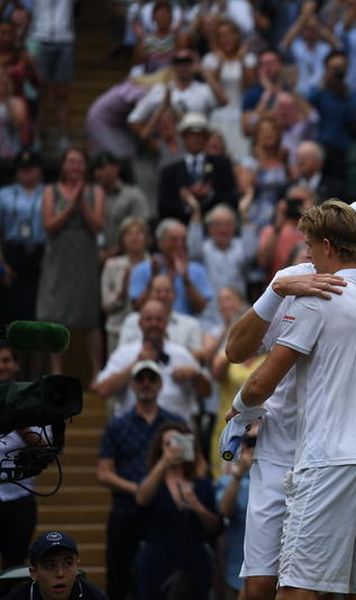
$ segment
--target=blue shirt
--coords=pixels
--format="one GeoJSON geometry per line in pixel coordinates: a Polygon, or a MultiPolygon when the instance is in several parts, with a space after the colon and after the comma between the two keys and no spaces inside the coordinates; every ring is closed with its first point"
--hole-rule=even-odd
{"type": "Polygon", "coordinates": [[[310,92],[309,99],[312,105],[316,108],[320,115],[319,132],[318,140],[321,144],[335,148],[344,151],[348,149],[353,140],[352,134],[350,133],[351,127],[356,121],[356,93],[349,94],[344,97],[337,95],[328,89],[315,89],[310,92]]]}
{"type": "MultiPolygon", "coordinates": [[[[225,581],[232,589],[239,590],[244,586],[244,581],[238,576],[243,562],[243,550],[245,530],[246,514],[248,499],[249,479],[249,475],[245,474],[241,480],[240,485],[235,501],[235,505],[233,513],[229,518],[229,525],[226,532],[225,565],[225,581]]],[[[216,483],[216,497],[217,503],[220,503],[225,490],[231,481],[232,475],[223,475],[216,483]]]]}
{"type": "MultiPolygon", "coordinates": [[[[157,429],[164,423],[168,421],[183,421],[180,417],[159,407],[156,419],[150,423],[137,413],[135,408],[122,415],[113,419],[106,426],[101,442],[99,453],[100,458],[114,460],[116,473],[123,478],[138,483],[147,475],[147,451],[150,443],[157,429]]],[[[137,508],[134,496],[123,492],[113,491],[113,512],[117,514],[125,514],[134,512],[137,508]]]]}
{"type": "MultiPolygon", "coordinates": [[[[138,264],[133,270],[130,277],[129,292],[130,300],[135,300],[146,290],[151,278],[151,260],[145,260],[138,264]]],[[[208,301],[212,299],[214,295],[213,289],[209,280],[207,272],[204,266],[195,262],[188,262],[188,275],[190,280],[203,297],[208,301]]],[[[189,304],[182,275],[175,274],[174,278],[175,298],[173,306],[174,310],[181,313],[192,315],[193,313],[189,304]]],[[[160,273],[168,274],[168,272],[163,262],[160,267],[160,273]]]]}
{"type": "Polygon", "coordinates": [[[3,241],[8,242],[14,242],[26,245],[44,244],[46,239],[46,234],[43,226],[41,209],[44,184],[39,184],[32,193],[28,193],[23,187],[18,184],[14,184],[0,189],[0,225],[3,241]]]}

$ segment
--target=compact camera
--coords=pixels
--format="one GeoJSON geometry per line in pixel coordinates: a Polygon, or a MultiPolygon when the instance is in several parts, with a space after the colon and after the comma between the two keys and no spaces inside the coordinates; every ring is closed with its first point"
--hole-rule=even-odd
{"type": "Polygon", "coordinates": [[[194,440],[194,436],[191,434],[183,434],[179,432],[175,432],[170,439],[171,446],[180,448],[181,452],[181,457],[183,461],[189,462],[193,462],[195,458],[194,440]]]}

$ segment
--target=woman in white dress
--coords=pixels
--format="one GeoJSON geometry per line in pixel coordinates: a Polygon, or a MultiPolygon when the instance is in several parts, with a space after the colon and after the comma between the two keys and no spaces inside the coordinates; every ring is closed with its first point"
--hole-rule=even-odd
{"type": "Polygon", "coordinates": [[[242,159],[249,153],[249,142],[242,132],[241,123],[241,115],[242,93],[244,87],[251,83],[254,73],[254,57],[249,54],[245,54],[244,48],[241,44],[239,30],[233,22],[227,19],[219,19],[216,26],[214,49],[203,57],[202,62],[203,69],[212,71],[221,85],[228,100],[228,104],[213,111],[210,121],[212,125],[220,130],[224,135],[231,158],[236,162],[242,159]]]}

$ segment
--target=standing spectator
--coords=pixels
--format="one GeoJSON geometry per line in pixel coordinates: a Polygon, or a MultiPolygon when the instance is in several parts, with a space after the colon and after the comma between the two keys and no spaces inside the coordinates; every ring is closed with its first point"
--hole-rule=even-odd
{"type": "Polygon", "coordinates": [[[210,391],[210,379],[191,354],[186,348],[167,339],[166,335],[168,320],[168,311],[158,300],[148,300],[140,310],[140,325],[142,332],[142,338],[132,343],[120,346],[114,351],[104,368],[99,375],[94,389],[106,399],[114,395],[117,402],[114,408],[116,414],[121,414],[131,408],[134,403],[134,397],[132,391],[128,386],[133,365],[139,360],[152,360],[160,364],[162,376],[162,388],[158,400],[159,405],[171,411],[179,413],[188,421],[192,419],[197,410],[197,398],[206,396],[210,391]]]}
{"type": "Polygon", "coordinates": [[[323,86],[312,90],[309,96],[309,100],[319,113],[320,117],[318,141],[323,145],[326,153],[326,161],[325,168],[329,176],[342,181],[346,181],[347,165],[347,153],[355,137],[356,115],[356,93],[349,91],[346,81],[346,77],[348,65],[346,53],[340,51],[332,51],[325,59],[325,76],[323,86]]]}
{"type": "Polygon", "coordinates": [[[4,323],[19,319],[31,320],[35,318],[35,310],[41,263],[46,236],[42,221],[41,207],[44,187],[42,181],[41,161],[39,155],[29,150],[25,150],[18,154],[15,160],[16,170],[16,183],[0,189],[0,223],[2,254],[6,264],[10,270],[10,282],[1,289],[2,310],[1,319],[4,323]]]}
{"type": "Polygon", "coordinates": [[[95,181],[104,188],[105,196],[105,207],[104,226],[102,231],[99,236],[99,244],[102,264],[109,257],[115,255],[118,250],[118,232],[122,222],[127,217],[138,217],[142,219],[148,219],[149,215],[148,201],[143,191],[136,186],[125,183],[121,176],[122,169],[116,156],[109,152],[103,152],[95,157],[93,164],[93,170],[95,181]]]}
{"type": "Polygon", "coordinates": [[[31,58],[22,48],[17,45],[16,34],[16,23],[0,21],[0,67],[5,69],[11,83],[12,93],[15,97],[22,98],[26,104],[26,121],[22,124],[21,137],[21,144],[26,145],[32,144],[33,140],[35,121],[37,116],[39,89],[40,84],[38,74],[31,58]],[[27,90],[30,85],[36,99],[30,100],[27,90]]]}
{"type": "MultiPolygon", "coordinates": [[[[264,226],[272,223],[275,217],[276,206],[279,199],[283,196],[288,180],[288,173],[281,145],[281,131],[275,119],[271,117],[264,117],[257,123],[254,136],[254,155],[245,159],[239,167],[238,172],[241,190],[245,192],[245,196],[240,199],[240,212],[247,215],[249,222],[255,225],[259,235],[264,226]]],[[[248,271],[249,300],[254,301],[261,293],[266,281],[266,272],[256,264],[251,265],[248,271]]]]}
{"type": "Polygon", "coordinates": [[[182,136],[185,149],[184,156],[178,161],[169,165],[162,170],[159,185],[159,206],[158,210],[160,219],[174,218],[186,223],[189,219],[191,208],[189,201],[191,195],[198,202],[203,215],[220,201],[232,205],[235,209],[237,202],[237,192],[231,162],[227,156],[207,156],[205,148],[209,131],[208,120],[200,113],[188,113],[182,120],[179,127],[182,136]]]}
{"type": "Polygon", "coordinates": [[[151,282],[154,276],[159,273],[168,274],[174,282],[175,294],[174,309],[185,314],[200,314],[213,296],[213,291],[205,267],[195,262],[188,260],[187,249],[187,231],[185,226],[177,220],[171,219],[164,219],[158,226],[156,230],[156,237],[159,250],[158,254],[136,266],[130,277],[129,296],[134,306],[137,310],[149,296],[151,282]]]}
{"type": "MultiPolygon", "coordinates": [[[[160,302],[167,308],[169,315],[167,334],[168,338],[175,343],[184,345],[198,360],[201,356],[202,338],[202,334],[199,322],[195,317],[180,313],[172,309],[174,303],[175,293],[172,280],[168,275],[160,274],[155,276],[152,280],[150,288],[150,299],[154,299],[160,302]]],[[[133,342],[142,337],[142,332],[139,326],[139,312],[131,312],[125,319],[122,325],[120,340],[120,344],[125,344],[133,342]]]]}
{"type": "Polygon", "coordinates": [[[297,72],[297,76],[296,91],[307,98],[313,87],[318,87],[320,84],[324,75],[325,59],[331,50],[337,48],[340,44],[334,35],[324,26],[315,13],[315,4],[311,2],[304,2],[298,19],[286,33],[280,44],[280,50],[285,51],[290,50],[297,72]]]}
{"type": "Polygon", "coordinates": [[[13,94],[13,87],[9,76],[4,68],[0,68],[0,162],[5,166],[11,162],[19,151],[24,140],[26,140],[26,133],[28,122],[28,117],[26,104],[24,99],[13,94]]]}
{"type": "Polygon", "coordinates": [[[262,116],[268,115],[271,110],[275,107],[277,93],[285,88],[283,80],[283,62],[281,56],[276,50],[267,48],[261,53],[258,60],[258,69],[257,71],[258,79],[257,83],[249,87],[244,94],[242,104],[242,122],[243,130],[247,136],[251,136],[254,132],[257,123],[262,116]]]}
{"type": "Polygon", "coordinates": [[[147,251],[148,239],[148,228],[144,221],[139,217],[126,217],[122,221],[118,229],[119,255],[108,258],[105,262],[101,277],[101,301],[103,310],[106,316],[105,326],[107,338],[107,357],[109,357],[116,347],[121,336],[121,326],[125,318],[129,313],[131,309],[130,302],[128,296],[128,286],[130,274],[135,265],[148,257],[147,251]]]}
{"type": "MultiPolygon", "coordinates": [[[[71,147],[64,154],[61,163],[59,181],[53,185],[48,185],[44,191],[42,209],[44,227],[48,235],[41,274],[37,306],[37,319],[60,322],[71,328],[83,328],[86,332],[93,380],[101,368],[101,339],[99,327],[99,262],[96,235],[103,228],[104,218],[104,194],[98,186],[91,186],[87,184],[88,162],[85,153],[78,148],[71,147]]],[[[51,354],[51,367],[53,373],[62,373],[62,356],[58,354],[51,354]]]]}
{"type": "Polygon", "coordinates": [[[134,63],[141,67],[145,73],[153,73],[167,66],[171,63],[174,54],[175,44],[175,36],[172,29],[172,5],[166,0],[156,0],[154,5],[152,14],[155,25],[155,31],[153,32],[144,34],[141,40],[137,43],[133,57],[134,63]]]}
{"type": "Polygon", "coordinates": [[[344,8],[345,12],[337,22],[334,31],[335,35],[340,39],[347,53],[348,65],[346,80],[347,85],[351,92],[356,92],[356,4],[351,0],[347,0],[344,8]]]}
{"type": "Polygon", "coordinates": [[[135,140],[133,135],[127,124],[127,118],[137,102],[145,95],[147,91],[145,87],[136,83],[129,78],[111,87],[98,97],[94,101],[89,108],[86,118],[86,129],[90,156],[94,157],[99,153],[105,151],[109,151],[120,159],[124,158],[129,159],[133,158],[137,151],[135,140]]]}
{"type": "Polygon", "coordinates": [[[205,222],[207,229],[207,237],[204,237],[203,225],[198,205],[193,213],[188,228],[188,253],[190,259],[202,262],[206,267],[210,281],[214,289],[214,297],[205,310],[202,319],[205,331],[222,322],[218,311],[217,296],[222,287],[233,286],[245,297],[247,296],[247,270],[248,266],[256,256],[258,245],[258,240],[255,227],[247,222],[241,226],[241,235],[236,236],[237,221],[235,212],[228,205],[218,204],[206,215],[205,222]]]}
{"type": "Polygon", "coordinates": [[[160,83],[155,85],[151,89],[138,103],[128,117],[128,121],[133,131],[145,141],[145,126],[153,115],[164,103],[171,106],[180,117],[189,112],[198,112],[208,115],[220,104],[226,104],[226,99],[220,85],[206,71],[207,84],[194,80],[195,56],[190,50],[177,50],[173,59],[174,72],[172,81],[166,85],[160,83]]]}
{"type": "Polygon", "coordinates": [[[241,43],[241,35],[237,26],[227,19],[220,19],[216,26],[215,43],[212,51],[204,56],[202,60],[202,66],[211,71],[220,83],[228,100],[228,104],[213,111],[210,121],[212,125],[222,131],[226,140],[230,156],[237,160],[248,153],[248,142],[241,129],[242,90],[252,82],[251,74],[253,71],[247,67],[248,63],[244,47],[241,43]]]}
{"type": "Polygon", "coordinates": [[[276,203],[288,181],[288,174],[283,151],[281,145],[282,140],[280,127],[275,119],[271,117],[263,117],[256,125],[253,142],[253,155],[246,158],[239,167],[239,177],[241,190],[246,193],[252,188],[254,192],[254,196],[250,211],[250,219],[259,229],[273,220],[275,212],[276,203]]]}
{"type": "Polygon", "coordinates": [[[208,600],[212,581],[211,561],[206,544],[210,537],[218,533],[221,523],[216,511],[212,484],[199,474],[199,454],[187,426],[174,423],[167,423],[160,428],[152,442],[149,465],[149,473],[139,486],[136,495],[137,503],[146,508],[147,524],[146,542],[140,553],[138,569],[139,588],[138,599],[158,598],[160,593],[169,590],[169,580],[181,572],[180,581],[184,578],[185,586],[178,597],[197,600],[208,600]]]}
{"type": "Polygon", "coordinates": [[[273,115],[281,129],[282,135],[281,143],[282,149],[286,154],[286,159],[291,173],[294,173],[296,162],[296,153],[298,145],[305,140],[314,140],[317,135],[319,117],[317,111],[303,98],[297,94],[293,94],[285,91],[281,91],[277,95],[275,106],[273,111],[273,115]]]}
{"type": "Polygon", "coordinates": [[[32,15],[30,35],[31,40],[37,43],[37,56],[39,69],[44,86],[44,97],[42,101],[44,106],[47,98],[51,96],[56,109],[56,114],[59,127],[58,151],[62,152],[71,144],[68,137],[69,129],[69,87],[73,79],[74,65],[74,42],[75,38],[73,22],[73,15],[75,0],[58,0],[54,3],[43,0],[35,0],[32,15]]]}
{"type": "Polygon", "coordinates": [[[47,531],[35,539],[30,549],[30,573],[33,581],[17,588],[7,596],[8,600],[25,600],[32,598],[43,600],[60,596],[62,600],[105,600],[106,596],[78,571],[79,560],[77,547],[75,541],[64,532],[54,531],[47,531]]]}
{"type": "Polygon", "coordinates": [[[166,421],[174,421],[178,417],[160,408],[157,403],[157,397],[162,387],[162,374],[158,364],[149,360],[144,360],[135,363],[128,376],[136,401],[133,408],[120,417],[116,417],[107,425],[102,438],[97,466],[97,478],[99,483],[109,488],[112,492],[112,506],[108,524],[106,557],[107,569],[107,591],[109,600],[126,600],[131,576],[131,571],[140,543],[143,539],[145,530],[145,519],[135,500],[135,495],[139,483],[146,475],[147,450],[151,439],[158,427],[166,421]]]}

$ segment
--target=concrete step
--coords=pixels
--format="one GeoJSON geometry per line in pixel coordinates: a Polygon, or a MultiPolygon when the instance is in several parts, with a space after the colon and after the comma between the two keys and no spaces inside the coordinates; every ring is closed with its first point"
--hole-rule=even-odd
{"type": "MultiPolygon", "coordinates": [[[[94,486],[97,484],[95,467],[95,464],[88,466],[67,466],[63,471],[62,486],[94,486]]],[[[38,486],[46,486],[50,487],[55,485],[58,480],[58,470],[55,466],[51,465],[41,473],[37,480],[38,486]]]]}
{"type": "MultiPolygon", "coordinates": [[[[63,505],[70,506],[75,504],[100,505],[109,506],[111,502],[111,495],[108,489],[98,485],[86,486],[80,486],[76,485],[72,486],[66,485],[62,485],[59,491],[53,496],[46,497],[41,499],[41,505],[63,505]]],[[[43,486],[38,487],[38,491],[42,493],[50,492],[51,486],[43,486]]]]}
{"type": "Polygon", "coordinates": [[[58,529],[65,529],[66,524],[85,524],[90,528],[93,523],[105,523],[109,510],[105,505],[89,506],[81,504],[77,504],[73,506],[63,506],[41,505],[38,507],[39,523],[47,526],[47,524],[55,522],[58,529]]]}
{"type": "Polygon", "coordinates": [[[88,446],[78,447],[74,446],[66,445],[64,449],[64,452],[60,460],[62,467],[73,466],[90,466],[95,464],[97,459],[98,451],[97,447],[92,447],[88,446]]]}
{"type": "Polygon", "coordinates": [[[105,425],[107,421],[107,417],[103,406],[99,408],[92,408],[84,406],[84,408],[82,412],[78,418],[78,426],[80,418],[80,427],[89,428],[97,428],[95,427],[101,428],[105,425]]]}
{"type": "Polygon", "coordinates": [[[66,432],[66,445],[71,446],[78,446],[76,447],[89,446],[98,448],[101,437],[104,428],[100,428],[93,427],[82,430],[77,427],[71,429],[66,432]]]}
{"type": "Polygon", "coordinates": [[[78,544],[78,548],[80,559],[81,564],[85,570],[89,567],[96,566],[105,566],[105,543],[100,543],[91,542],[89,543],[82,543],[78,544]]]}

